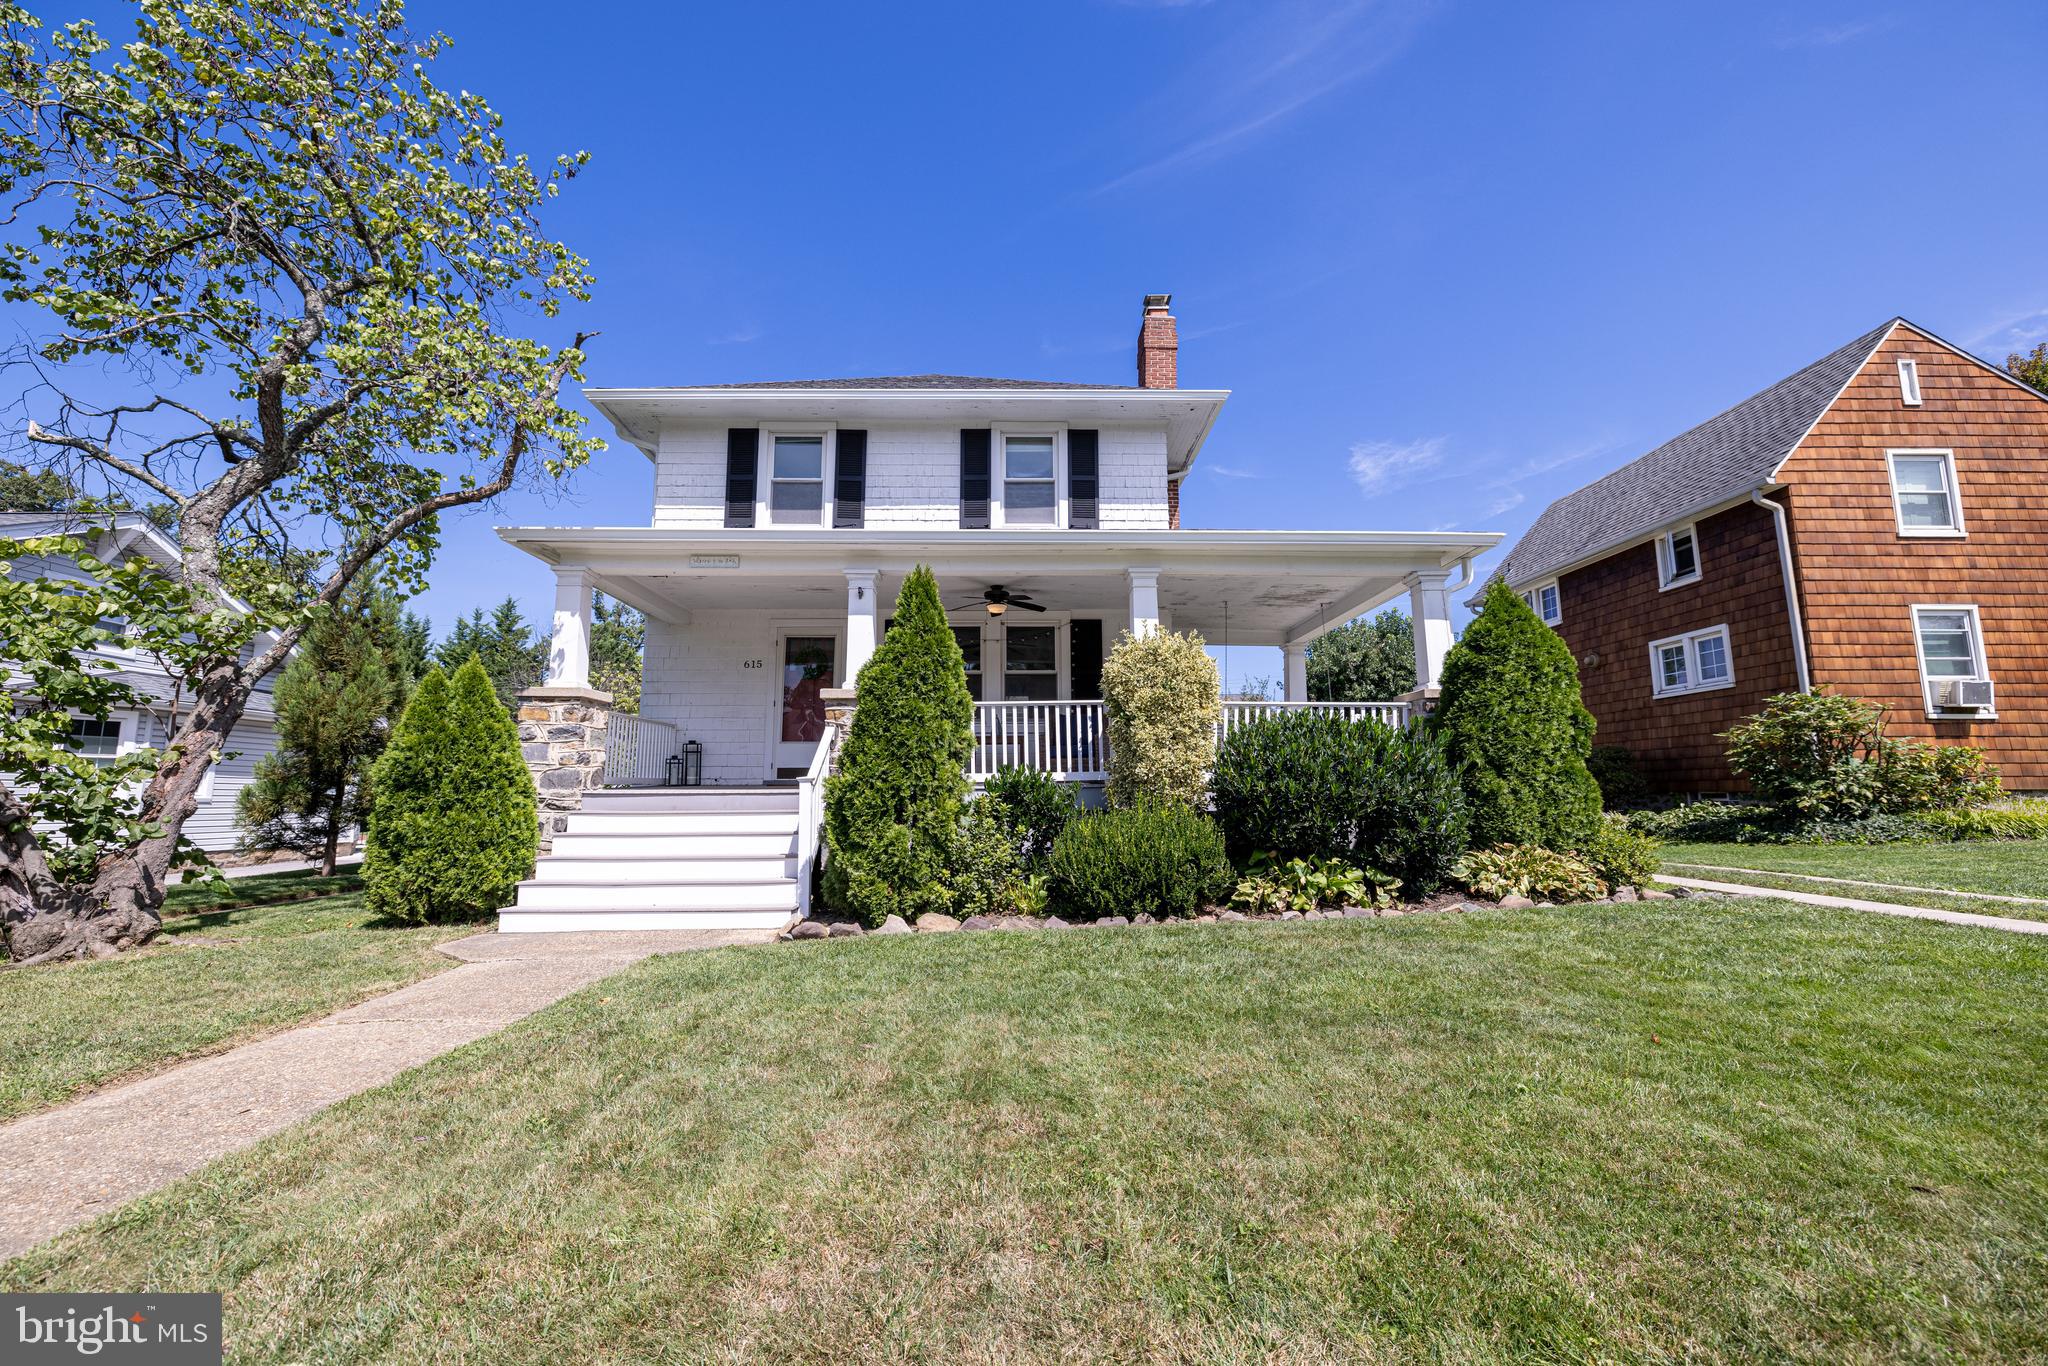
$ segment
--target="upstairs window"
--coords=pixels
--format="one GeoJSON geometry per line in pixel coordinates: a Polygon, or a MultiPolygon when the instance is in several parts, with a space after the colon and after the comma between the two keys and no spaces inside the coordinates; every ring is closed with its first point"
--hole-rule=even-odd
{"type": "Polygon", "coordinates": [[[822,524],[825,504],[824,489],[825,440],[822,435],[778,436],[773,437],[768,503],[770,525],[816,526],[822,524]]]}
{"type": "Polygon", "coordinates": [[[1650,649],[1654,695],[1660,697],[1731,687],[1733,679],[1728,629],[1724,624],[1704,630],[1652,642],[1650,649]]]}
{"type": "Polygon", "coordinates": [[[121,722],[117,720],[100,720],[92,718],[72,718],[67,745],[75,752],[97,763],[106,763],[118,755],[121,732],[121,722]]]}
{"type": "Polygon", "coordinates": [[[1667,589],[1695,582],[1700,578],[1696,529],[1690,525],[1666,532],[1658,538],[1658,551],[1660,588],[1667,589]]]}
{"type": "Polygon", "coordinates": [[[1056,476],[1056,438],[1051,435],[1006,435],[1001,440],[1001,486],[1002,520],[1006,525],[1051,526],[1056,525],[1058,506],[1056,476]]]}
{"type": "Polygon", "coordinates": [[[1558,583],[1554,579],[1522,592],[1521,598],[1544,623],[1555,626],[1561,623],[1561,596],[1558,583]]]}
{"type": "Polygon", "coordinates": [[[1916,360],[1911,359],[1900,359],[1897,364],[1903,406],[1922,406],[1922,399],[1916,360]]]}
{"type": "Polygon", "coordinates": [[[1965,535],[1956,481],[1953,453],[1944,449],[1919,451],[1892,451],[1888,454],[1898,532],[1902,536],[1958,536],[1965,535]]]}

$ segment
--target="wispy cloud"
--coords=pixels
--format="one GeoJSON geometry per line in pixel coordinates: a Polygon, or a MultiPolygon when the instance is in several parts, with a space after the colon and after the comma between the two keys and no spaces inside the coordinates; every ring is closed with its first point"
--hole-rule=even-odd
{"type": "Polygon", "coordinates": [[[1263,477],[1260,473],[1254,470],[1211,462],[1205,462],[1200,468],[1211,475],[1227,479],[1254,479],[1263,477]]]}
{"type": "Polygon", "coordinates": [[[1968,348],[1996,361],[2002,361],[2006,355],[2027,350],[2044,340],[2048,340],[2048,309],[2039,309],[2004,319],[1968,339],[1968,348]]]}
{"type": "Polygon", "coordinates": [[[1350,474],[1362,493],[1372,495],[1392,490],[1412,481],[1416,476],[1435,467],[1441,460],[1447,443],[1445,437],[1437,436],[1404,443],[1378,441],[1357,443],[1352,446],[1347,462],[1350,474]]]}
{"type": "Polygon", "coordinates": [[[1301,110],[1389,64],[1405,49],[1430,7],[1421,0],[1352,0],[1338,5],[1303,3],[1252,7],[1247,23],[1159,95],[1157,103],[1174,111],[1173,126],[1196,129],[1193,136],[1165,148],[1096,187],[1095,194],[1110,193],[1159,176],[1218,159],[1266,134],[1301,110]]]}
{"type": "Polygon", "coordinates": [[[760,327],[749,325],[721,335],[707,338],[707,345],[734,345],[750,343],[761,338],[765,334],[760,327]]]}
{"type": "Polygon", "coordinates": [[[1899,18],[1893,14],[1852,20],[1830,25],[1809,26],[1781,32],[1775,40],[1775,46],[1786,49],[1835,47],[1891,29],[1898,24],[1899,18]]]}

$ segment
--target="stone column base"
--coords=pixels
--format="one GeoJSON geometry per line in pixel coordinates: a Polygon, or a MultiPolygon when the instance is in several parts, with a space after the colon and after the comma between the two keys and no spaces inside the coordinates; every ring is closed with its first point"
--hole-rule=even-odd
{"type": "Polygon", "coordinates": [[[605,744],[612,694],[597,689],[541,686],[520,692],[517,720],[523,754],[536,786],[541,852],[550,850],[553,836],[566,830],[568,813],[581,809],[583,792],[602,785],[605,744]]]}
{"type": "Polygon", "coordinates": [[[1434,712],[1440,695],[1440,688],[1422,688],[1399,694],[1394,700],[1408,705],[1410,720],[1417,720],[1434,712]]]}

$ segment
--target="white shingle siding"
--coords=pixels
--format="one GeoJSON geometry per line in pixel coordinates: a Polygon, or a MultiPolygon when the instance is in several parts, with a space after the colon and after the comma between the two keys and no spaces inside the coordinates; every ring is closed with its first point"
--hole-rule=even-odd
{"type": "MultiPolygon", "coordinates": [[[[927,424],[869,428],[865,524],[869,529],[915,529],[958,525],[959,426],[927,424]]],[[[653,525],[658,528],[723,528],[726,428],[665,426],[657,445],[653,525]]],[[[1160,529],[1168,526],[1166,479],[1167,436],[1164,428],[1102,427],[1100,441],[1100,524],[1103,529],[1160,529]]],[[[765,459],[759,478],[766,479],[765,459]]]]}
{"type": "Polygon", "coordinates": [[[757,611],[692,611],[689,624],[680,626],[649,617],[644,652],[641,715],[677,724],[682,740],[696,739],[703,745],[703,776],[706,783],[759,783],[768,761],[769,726],[776,697],[771,666],[777,623],[757,611]],[[761,669],[745,667],[752,660],[762,661],[761,669]]]}
{"type": "Polygon", "coordinates": [[[202,848],[216,853],[236,848],[242,833],[234,821],[238,794],[253,780],[256,761],[274,752],[277,746],[276,734],[270,722],[245,719],[235,726],[223,751],[223,757],[210,772],[210,789],[184,827],[184,834],[202,848]]]}

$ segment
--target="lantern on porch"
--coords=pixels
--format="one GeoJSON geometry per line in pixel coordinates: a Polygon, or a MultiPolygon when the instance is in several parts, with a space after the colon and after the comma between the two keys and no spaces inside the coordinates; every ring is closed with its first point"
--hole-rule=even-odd
{"type": "Polygon", "coordinates": [[[701,785],[702,763],[702,743],[693,739],[683,745],[680,754],[670,756],[665,763],[667,785],[691,787],[701,785]]]}

